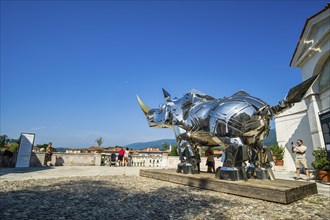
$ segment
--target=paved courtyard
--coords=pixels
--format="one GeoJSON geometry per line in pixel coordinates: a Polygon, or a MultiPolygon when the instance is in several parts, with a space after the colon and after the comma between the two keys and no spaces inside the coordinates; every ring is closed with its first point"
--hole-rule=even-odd
{"type": "MultiPolygon", "coordinates": [[[[1,219],[243,219],[326,219],[330,216],[329,185],[318,183],[319,194],[311,196],[293,203],[285,205],[216,192],[189,187],[142,177],[138,176],[139,167],[64,167],[16,168],[0,169],[0,213],[1,219]]],[[[291,178],[292,173],[283,172],[275,172],[276,178],[291,178]]]]}

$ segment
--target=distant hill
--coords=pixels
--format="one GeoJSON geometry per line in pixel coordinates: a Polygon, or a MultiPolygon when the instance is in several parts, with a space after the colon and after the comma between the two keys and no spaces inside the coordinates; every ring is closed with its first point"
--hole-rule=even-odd
{"type": "Polygon", "coordinates": [[[276,136],[276,132],[275,129],[270,129],[268,136],[264,139],[263,144],[267,146],[273,145],[277,144],[276,136]]]}
{"type": "Polygon", "coordinates": [[[162,140],[158,140],[147,142],[141,142],[129,144],[124,147],[126,147],[131,148],[135,150],[139,150],[141,149],[150,147],[151,148],[162,148],[162,144],[164,143],[168,143],[168,144],[173,146],[174,145],[178,145],[178,144],[175,139],[160,139],[162,140]]]}
{"type": "MultiPolygon", "coordinates": [[[[155,148],[162,148],[162,144],[165,143],[167,143],[173,146],[178,144],[175,139],[160,139],[162,140],[158,140],[147,142],[141,142],[129,144],[124,147],[126,147],[131,148],[135,150],[139,150],[141,149],[150,147],[155,148]]],[[[264,145],[268,146],[272,145],[277,144],[275,129],[270,129],[269,134],[265,139],[263,142],[264,145]]]]}

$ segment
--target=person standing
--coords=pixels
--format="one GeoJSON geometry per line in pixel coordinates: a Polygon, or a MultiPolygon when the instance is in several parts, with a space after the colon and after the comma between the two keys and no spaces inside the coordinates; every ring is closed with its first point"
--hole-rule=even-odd
{"type": "Polygon", "coordinates": [[[205,151],[205,155],[207,158],[206,164],[208,167],[207,172],[210,173],[215,173],[215,168],[214,153],[213,149],[209,146],[207,150],[205,151]]]}
{"type": "Polygon", "coordinates": [[[201,157],[198,146],[195,146],[194,149],[194,153],[196,162],[197,172],[200,173],[200,169],[201,157]]]}
{"type": "Polygon", "coordinates": [[[119,166],[123,166],[123,159],[125,152],[126,151],[122,148],[121,148],[118,154],[118,160],[119,166]]]}
{"type": "Polygon", "coordinates": [[[307,148],[304,144],[303,146],[303,142],[300,138],[299,140],[298,138],[297,143],[298,146],[297,146],[292,143],[292,152],[295,153],[296,157],[295,155],[296,174],[297,175],[296,180],[301,179],[300,176],[300,164],[304,166],[303,167],[305,171],[307,177],[306,180],[309,181],[310,179],[309,171],[308,171],[307,167],[306,156],[305,156],[307,148]]]}
{"type": "Polygon", "coordinates": [[[46,148],[46,150],[44,162],[44,166],[48,166],[48,162],[52,161],[51,160],[52,154],[52,142],[49,142],[49,143],[46,148]]]}
{"type": "Polygon", "coordinates": [[[129,148],[126,148],[125,152],[124,153],[124,166],[127,166],[128,165],[128,161],[130,152],[129,153],[129,148]]]}

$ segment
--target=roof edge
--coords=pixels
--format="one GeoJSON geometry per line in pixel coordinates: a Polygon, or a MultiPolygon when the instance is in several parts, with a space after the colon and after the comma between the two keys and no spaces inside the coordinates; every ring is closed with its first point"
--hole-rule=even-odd
{"type": "Polygon", "coordinates": [[[325,9],[323,9],[310,17],[307,18],[305,22],[304,26],[299,39],[298,41],[294,52],[289,65],[291,68],[293,60],[295,56],[300,43],[302,39],[302,37],[305,31],[307,25],[310,20],[317,16],[325,11],[330,8],[330,3],[329,3],[323,8],[325,9]]]}

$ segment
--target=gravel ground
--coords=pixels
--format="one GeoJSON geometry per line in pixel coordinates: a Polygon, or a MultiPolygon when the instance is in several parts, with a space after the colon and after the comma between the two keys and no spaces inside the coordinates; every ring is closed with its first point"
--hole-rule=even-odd
{"type": "Polygon", "coordinates": [[[97,177],[75,177],[32,180],[14,181],[0,181],[0,216],[1,220],[10,219],[126,219],[314,219],[329,219],[330,213],[330,204],[329,197],[320,194],[311,196],[293,203],[285,205],[205,190],[137,176],[101,176],[97,177]]]}

